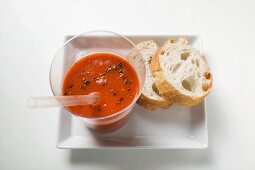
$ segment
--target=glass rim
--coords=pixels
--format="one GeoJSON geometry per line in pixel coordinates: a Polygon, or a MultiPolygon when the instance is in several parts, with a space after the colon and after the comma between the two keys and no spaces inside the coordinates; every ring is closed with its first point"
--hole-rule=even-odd
{"type": "MultiPolygon", "coordinates": [[[[55,54],[51,63],[50,70],[49,78],[51,91],[52,91],[53,95],[56,96],[52,87],[51,74],[53,73],[51,73],[54,61],[58,53],[63,49],[64,49],[67,44],[74,39],[80,37],[85,34],[85,35],[87,34],[99,32],[105,33],[109,33],[122,38],[129,42],[137,51],[140,56],[142,55],[136,46],[131,40],[126,37],[122,35],[111,31],[103,30],[92,30],[94,31],[90,31],[84,32],[71,38],[64,43],[57,51],[55,54]]],[[[110,115],[106,116],[93,118],[80,116],[76,114],[71,112],[67,109],[64,106],[63,108],[73,115],[83,119],[94,120],[101,120],[113,117],[119,115],[127,110],[134,105],[140,96],[144,88],[145,81],[144,79],[144,84],[143,82],[142,87],[140,83],[140,90],[137,94],[133,101],[127,106],[123,109],[110,115]]],[[[145,59],[141,58],[142,62],[144,64],[144,68],[145,70],[145,65],[144,60],[145,59]]],[[[146,77],[146,69],[145,71],[145,79],[146,77]]],[[[137,74],[138,74],[135,68],[134,69],[137,74]]]]}

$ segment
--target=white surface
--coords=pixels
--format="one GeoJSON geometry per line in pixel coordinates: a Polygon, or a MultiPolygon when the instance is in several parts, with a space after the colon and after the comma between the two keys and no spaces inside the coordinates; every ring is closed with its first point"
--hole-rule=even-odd
{"type": "Polygon", "coordinates": [[[202,149],[207,147],[208,143],[207,131],[206,116],[204,108],[204,102],[194,107],[187,107],[173,106],[168,109],[153,111],[149,111],[137,105],[134,109],[127,123],[120,129],[114,132],[106,134],[94,133],[89,130],[81,120],[73,116],[65,110],[61,108],[60,122],[57,146],[59,148],[83,149],[98,148],[110,148],[108,147],[117,148],[133,148],[178,149],[202,149]]]}
{"type": "MultiPolygon", "coordinates": [[[[150,111],[141,107],[137,106],[134,109],[127,124],[116,132],[102,135],[100,134],[93,133],[86,128],[82,122],[63,109],[60,110],[60,115],[59,130],[57,146],[59,148],[72,148],[76,149],[87,148],[85,149],[94,148],[119,147],[138,148],[159,148],[172,149],[205,148],[208,146],[207,125],[204,103],[199,104],[199,105],[192,107],[173,106],[167,109],[154,111],[150,111]]],[[[173,36],[168,35],[164,36],[126,36],[136,44],[140,42],[152,39],[160,46],[167,40],[170,38],[177,38],[173,36]]],[[[202,51],[201,39],[197,36],[187,36],[191,45],[196,48],[202,51]]],[[[78,49],[80,51],[85,51],[89,49],[79,47],[82,45],[74,43],[72,45],[74,49],[78,49]]],[[[69,51],[64,58],[68,58],[71,51],[69,51]]],[[[118,51],[123,49],[115,48],[118,51]]],[[[80,37],[80,42],[83,40],[80,37]]],[[[69,35],[66,39],[70,38],[69,35]]]]}
{"type": "Polygon", "coordinates": [[[208,0],[167,1],[129,0],[125,1],[71,0],[26,0],[22,1],[16,0],[0,0],[0,7],[0,111],[0,169],[6,170],[25,169],[73,169],[188,169],[255,169],[255,163],[255,123],[255,109],[254,105],[255,85],[254,68],[255,58],[253,52],[255,45],[255,12],[254,8],[255,2],[251,0],[234,1],[208,0]],[[73,151],[67,150],[58,150],[55,146],[58,122],[58,109],[29,110],[26,106],[26,99],[30,96],[51,94],[48,79],[49,68],[53,55],[62,44],[64,35],[75,34],[93,29],[105,29],[124,34],[192,34],[202,35],[203,48],[209,59],[214,78],[214,85],[213,90],[207,100],[208,113],[209,147],[205,150],[77,150],[73,151]]]}

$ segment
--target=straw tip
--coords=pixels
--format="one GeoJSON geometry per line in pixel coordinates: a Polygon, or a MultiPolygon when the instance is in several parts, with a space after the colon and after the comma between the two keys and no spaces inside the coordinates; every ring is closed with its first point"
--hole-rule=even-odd
{"type": "Polygon", "coordinates": [[[27,103],[28,108],[32,109],[36,108],[36,103],[33,97],[29,97],[31,98],[28,98],[27,103]]]}

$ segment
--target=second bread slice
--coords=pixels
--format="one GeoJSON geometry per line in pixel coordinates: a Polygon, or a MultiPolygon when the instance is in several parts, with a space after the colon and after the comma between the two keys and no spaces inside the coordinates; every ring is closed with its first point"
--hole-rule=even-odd
{"type": "Polygon", "coordinates": [[[155,85],[154,78],[151,72],[150,67],[150,63],[152,58],[155,54],[158,48],[156,43],[155,42],[151,40],[152,41],[146,41],[136,45],[136,46],[140,52],[145,62],[146,70],[146,78],[144,88],[140,97],[137,102],[139,104],[143,106],[148,109],[153,110],[160,108],[168,108],[171,103],[171,102],[165,99],[159,95],[155,85]]]}

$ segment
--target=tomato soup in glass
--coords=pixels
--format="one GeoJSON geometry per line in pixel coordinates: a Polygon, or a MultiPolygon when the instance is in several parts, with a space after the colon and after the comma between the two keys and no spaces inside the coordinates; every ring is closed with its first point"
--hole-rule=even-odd
{"type": "MultiPolygon", "coordinates": [[[[130,63],[121,57],[115,54],[111,53],[95,53],[84,57],[80,59],[71,66],[65,75],[63,80],[62,91],[63,95],[84,95],[96,92],[100,92],[100,103],[95,105],[91,105],[69,106],[65,108],[77,116],[87,118],[98,118],[110,116],[119,112],[125,108],[130,105],[137,96],[139,92],[140,87],[139,80],[138,76],[135,70],[130,63]]],[[[92,128],[99,131],[105,131],[105,132],[114,130],[122,126],[126,119],[127,119],[127,115],[124,115],[117,120],[108,120],[110,121],[99,123],[96,127],[92,128]]]]}

